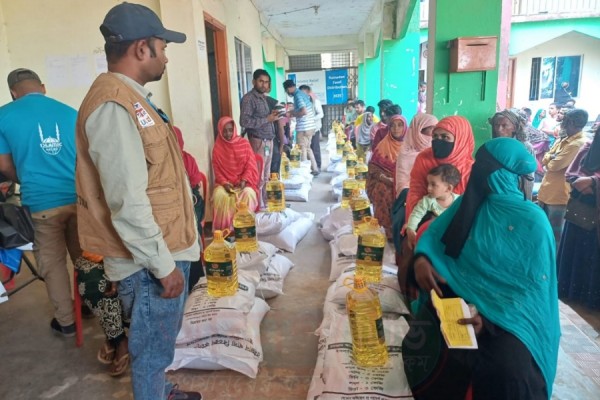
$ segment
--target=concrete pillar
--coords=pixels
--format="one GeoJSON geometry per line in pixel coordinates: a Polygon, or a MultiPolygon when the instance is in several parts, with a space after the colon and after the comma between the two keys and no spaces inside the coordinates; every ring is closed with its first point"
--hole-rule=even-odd
{"type": "Polygon", "coordinates": [[[431,0],[429,13],[428,94],[427,109],[439,118],[451,115],[461,115],[470,120],[473,129],[477,146],[492,137],[487,119],[495,113],[498,89],[498,62],[496,69],[487,71],[449,73],[450,61],[450,41],[459,37],[484,36],[496,36],[501,39],[502,4],[504,0],[491,0],[483,2],[468,0],[440,1],[431,0]]]}

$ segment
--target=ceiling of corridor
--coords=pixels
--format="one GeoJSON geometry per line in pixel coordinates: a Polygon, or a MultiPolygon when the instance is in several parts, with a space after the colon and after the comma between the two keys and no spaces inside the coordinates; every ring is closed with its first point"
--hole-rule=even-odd
{"type": "Polygon", "coordinates": [[[384,4],[391,0],[251,0],[259,12],[261,17],[263,35],[272,37],[282,45],[288,53],[306,53],[323,51],[327,47],[330,51],[356,49],[361,41],[365,33],[376,31],[382,25],[384,4]]]}

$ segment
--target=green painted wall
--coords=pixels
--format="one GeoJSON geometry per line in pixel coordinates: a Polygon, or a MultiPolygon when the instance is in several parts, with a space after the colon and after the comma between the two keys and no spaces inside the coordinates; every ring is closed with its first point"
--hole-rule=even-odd
{"type": "Polygon", "coordinates": [[[432,56],[432,45],[435,49],[433,73],[433,82],[428,82],[430,88],[428,96],[432,96],[433,104],[432,113],[439,118],[451,115],[462,115],[470,121],[473,128],[477,147],[490,138],[490,126],[486,120],[496,112],[496,106],[498,71],[449,73],[450,50],[447,46],[449,41],[458,37],[479,36],[499,36],[501,23],[501,1],[475,2],[471,0],[436,1],[436,26],[430,33],[435,32],[435,38],[429,41],[429,55],[432,56]]]}
{"type": "Polygon", "coordinates": [[[366,80],[362,81],[366,83],[363,100],[365,101],[366,107],[370,105],[376,108],[376,104],[381,100],[381,83],[382,79],[381,68],[381,52],[377,51],[377,56],[373,58],[369,58],[365,60],[365,68],[366,80]]]}
{"type": "Polygon", "coordinates": [[[596,17],[594,18],[566,19],[542,21],[517,23],[511,24],[511,35],[509,49],[509,55],[515,55],[524,51],[570,32],[575,31],[600,39],[600,18],[596,17]]]}
{"type": "Polygon", "coordinates": [[[420,2],[416,2],[407,27],[405,36],[401,39],[384,41],[383,46],[383,92],[381,98],[389,99],[402,107],[404,116],[410,121],[416,112],[417,108],[417,102],[419,70],[420,31],[419,27],[420,11],[420,2]]]}

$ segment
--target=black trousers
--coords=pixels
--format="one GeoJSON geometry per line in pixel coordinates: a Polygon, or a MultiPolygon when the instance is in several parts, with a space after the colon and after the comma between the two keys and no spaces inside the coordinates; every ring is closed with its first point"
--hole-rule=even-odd
{"type": "Polygon", "coordinates": [[[478,338],[478,350],[464,350],[448,349],[440,332],[439,320],[430,302],[421,308],[414,320],[410,322],[410,330],[403,342],[402,348],[405,371],[415,400],[464,400],[468,387],[472,386],[474,400],[547,400],[547,390],[544,377],[528,349],[517,337],[486,320],[484,330],[478,338]]]}
{"type": "Polygon", "coordinates": [[[321,168],[321,152],[320,145],[321,131],[319,130],[314,132],[314,134],[311,141],[311,148],[313,152],[317,166],[320,171],[321,168]]]}
{"type": "Polygon", "coordinates": [[[281,156],[280,149],[280,141],[278,136],[276,135],[273,141],[272,157],[270,168],[270,172],[273,173],[280,173],[281,156]]]}

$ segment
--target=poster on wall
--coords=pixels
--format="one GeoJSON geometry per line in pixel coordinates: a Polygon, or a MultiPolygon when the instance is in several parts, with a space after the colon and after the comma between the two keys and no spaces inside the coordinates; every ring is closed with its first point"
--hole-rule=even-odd
{"type": "Polygon", "coordinates": [[[339,69],[337,70],[329,70],[325,72],[326,80],[326,86],[327,100],[326,104],[330,105],[339,104],[345,104],[348,98],[348,69],[339,69]]]}
{"type": "Polygon", "coordinates": [[[543,57],[540,74],[540,98],[543,99],[554,98],[554,87],[555,65],[556,57],[543,57]]]}
{"type": "Polygon", "coordinates": [[[580,73],[581,56],[568,56],[564,57],[556,57],[555,90],[555,101],[562,103],[570,98],[578,96],[579,77],[580,73]]]}
{"type": "Polygon", "coordinates": [[[348,97],[348,69],[337,69],[335,70],[323,70],[291,73],[287,74],[287,79],[291,79],[295,82],[297,87],[304,85],[310,86],[312,91],[317,97],[323,105],[327,105],[342,104],[346,102],[348,97]]]}
{"type": "Polygon", "coordinates": [[[292,79],[296,84],[297,89],[302,85],[306,85],[310,87],[312,91],[317,97],[323,105],[327,104],[326,99],[326,94],[325,71],[321,70],[319,71],[315,71],[299,72],[291,73],[287,75],[287,79],[292,79]]]}

